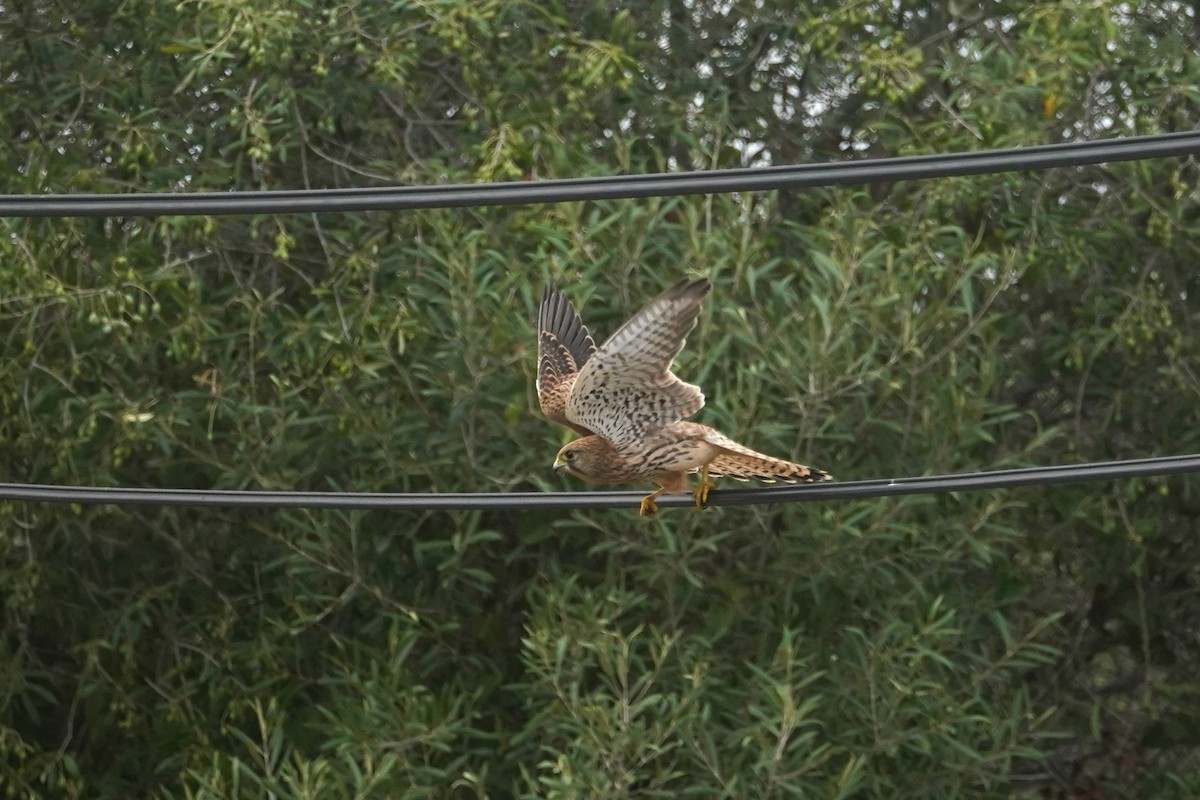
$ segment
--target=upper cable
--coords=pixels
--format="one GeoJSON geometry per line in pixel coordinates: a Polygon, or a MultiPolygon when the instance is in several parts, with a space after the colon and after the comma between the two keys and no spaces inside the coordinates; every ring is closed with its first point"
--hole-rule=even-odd
{"type": "Polygon", "coordinates": [[[875,183],[1074,166],[1111,162],[1200,154],[1200,131],[1183,132],[982,151],[813,164],[514,182],[420,186],[262,191],[161,193],[0,195],[0,217],[86,217],[306,213],[420,209],[554,203],[572,201],[807,188],[822,186],[875,183]]]}

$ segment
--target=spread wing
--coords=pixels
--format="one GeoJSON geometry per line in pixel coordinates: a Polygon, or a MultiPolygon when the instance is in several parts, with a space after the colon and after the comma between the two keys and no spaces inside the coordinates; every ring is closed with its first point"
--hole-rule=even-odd
{"type": "Polygon", "coordinates": [[[620,451],[639,451],[647,436],[699,410],[705,402],[699,387],[683,382],[670,371],[671,364],[682,349],[687,335],[695,325],[703,299],[711,289],[711,282],[702,280],[680,282],[651,302],[634,315],[587,360],[578,373],[566,401],[566,416],[572,422],[603,436],[620,451]]]}
{"type": "Polygon", "coordinates": [[[544,415],[551,420],[569,427],[585,436],[593,432],[567,418],[566,401],[580,369],[595,352],[595,344],[588,330],[567,297],[556,287],[547,285],[541,300],[538,317],[538,372],[535,384],[541,409],[544,415]]]}

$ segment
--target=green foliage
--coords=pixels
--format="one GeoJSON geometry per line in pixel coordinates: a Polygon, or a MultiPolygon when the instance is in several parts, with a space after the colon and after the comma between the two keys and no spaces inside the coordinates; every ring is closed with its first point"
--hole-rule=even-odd
{"type": "MultiPolygon", "coordinates": [[[[1192,797],[1197,791],[1197,482],[1175,478],[939,497],[668,512],[649,522],[628,512],[415,514],[0,505],[0,794],[13,797],[1069,797],[1192,797]]],[[[1187,452],[1200,448],[1196,164],[1160,159],[1092,168],[805,192],[394,214],[0,221],[0,466],[7,481],[73,484],[377,491],[557,490],[547,466],[566,435],[535,414],[533,314],[544,282],[563,285],[601,337],[658,290],[686,275],[710,277],[716,288],[677,368],[709,397],[700,418],[749,444],[857,479],[1187,452]]],[[[1192,12],[1171,3],[870,4],[680,3],[91,2],[68,7],[19,0],[0,12],[0,172],[4,193],[179,191],[445,183],[788,163],[975,149],[1196,127],[1199,96],[1192,12]]]]}

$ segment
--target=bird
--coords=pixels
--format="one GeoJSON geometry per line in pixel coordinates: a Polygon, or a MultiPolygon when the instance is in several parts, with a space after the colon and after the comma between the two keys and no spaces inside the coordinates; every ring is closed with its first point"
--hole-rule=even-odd
{"type": "Polygon", "coordinates": [[[766,482],[810,483],[831,480],[828,472],[757,452],[708,426],[685,420],[705,405],[701,388],[683,381],[670,370],[696,323],[703,300],[713,288],[709,279],[683,279],[641,308],[599,347],[568,297],[553,284],[545,286],[538,311],[538,361],[535,387],[543,416],[581,435],[558,450],[552,469],[597,485],[655,482],[659,488],[641,500],[639,515],[653,518],[659,509],[655,500],[663,494],[691,491],[688,476],[698,472],[701,478],[693,493],[697,509],[707,506],[712,476],[766,482]]]}

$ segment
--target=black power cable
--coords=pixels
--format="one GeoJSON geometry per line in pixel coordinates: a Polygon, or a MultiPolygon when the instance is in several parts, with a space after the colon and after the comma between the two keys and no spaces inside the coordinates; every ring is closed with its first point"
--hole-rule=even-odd
{"type": "Polygon", "coordinates": [[[972,152],[802,165],[518,182],[304,190],[175,193],[0,195],[0,217],[65,217],[309,213],[554,203],[572,201],[802,188],[836,185],[875,183],[1037,169],[1200,154],[1200,132],[1190,131],[1155,135],[972,152]]]}
{"type": "MultiPolygon", "coordinates": [[[[415,511],[637,509],[645,492],[486,493],[457,493],[435,494],[314,492],[78,487],[0,483],[0,500],[46,503],[224,507],[373,509],[415,511]]],[[[1200,471],[1200,454],[947,475],[713,491],[708,498],[710,506],[727,506],[859,499],[900,495],[944,493],[1159,476],[1200,471]]],[[[656,501],[663,507],[692,506],[691,495],[663,495],[656,501]]]]}

